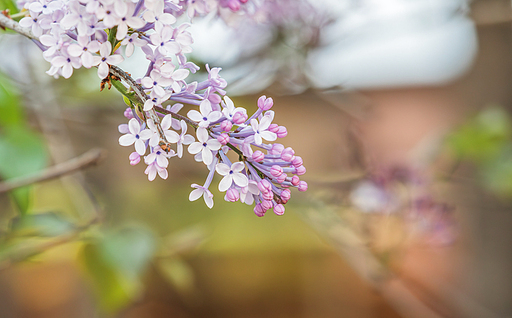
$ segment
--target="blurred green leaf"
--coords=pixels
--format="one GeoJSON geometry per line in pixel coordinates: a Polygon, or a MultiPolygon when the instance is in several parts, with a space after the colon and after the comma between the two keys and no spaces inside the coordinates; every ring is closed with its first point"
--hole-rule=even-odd
{"type": "Polygon", "coordinates": [[[135,277],[142,273],[148,264],[155,251],[155,239],[152,233],[148,230],[138,227],[126,227],[114,232],[107,234],[101,244],[101,251],[104,258],[110,266],[122,272],[126,275],[135,277]]]}
{"type": "MultiPolygon", "coordinates": [[[[10,79],[4,75],[0,73],[0,114],[2,114],[0,117],[0,126],[18,125],[24,123],[24,115],[19,103],[19,96],[17,91],[14,86],[10,83],[10,79]]],[[[1,1],[7,1],[5,0],[0,0],[1,1]]]]}
{"type": "Polygon", "coordinates": [[[508,147],[505,147],[498,157],[494,160],[486,164],[481,166],[481,172],[483,179],[484,183],[490,190],[499,195],[504,196],[512,196],[512,145],[508,145],[508,147]]]}
{"type": "Polygon", "coordinates": [[[99,304],[104,311],[111,313],[115,312],[128,304],[138,293],[140,289],[140,282],[131,278],[125,276],[118,272],[116,268],[111,266],[105,259],[103,254],[98,244],[90,243],[85,245],[81,253],[81,258],[87,272],[90,276],[96,293],[99,304]]]}
{"type": "Polygon", "coordinates": [[[14,0],[0,0],[0,10],[3,10],[8,9],[10,13],[10,14],[14,14],[18,12],[20,12],[19,11],[14,0]]]}
{"type": "Polygon", "coordinates": [[[17,235],[34,236],[52,237],[66,234],[74,230],[75,226],[70,222],[54,212],[49,212],[47,213],[43,213],[23,216],[14,218],[11,224],[11,230],[16,232],[17,235]]]}
{"type": "Polygon", "coordinates": [[[154,254],[155,246],[155,239],[152,233],[145,229],[138,227],[126,227],[119,230],[107,233],[100,241],[87,244],[82,253],[84,264],[93,281],[100,304],[107,312],[114,312],[126,305],[138,295],[141,289],[140,277],[154,254]]]}
{"type": "MultiPolygon", "coordinates": [[[[0,176],[4,179],[9,179],[32,174],[41,170],[46,166],[47,158],[47,154],[43,142],[39,136],[22,125],[17,126],[11,126],[5,127],[0,135],[0,176]]],[[[29,207],[30,197],[29,186],[24,189],[18,189],[12,192],[12,196],[22,214],[26,213],[29,207]]]]}
{"type": "Polygon", "coordinates": [[[491,161],[499,155],[503,147],[510,141],[511,133],[511,121],[509,115],[501,108],[494,106],[483,110],[474,118],[462,126],[448,138],[448,143],[452,149],[459,157],[480,162],[491,161]]]}

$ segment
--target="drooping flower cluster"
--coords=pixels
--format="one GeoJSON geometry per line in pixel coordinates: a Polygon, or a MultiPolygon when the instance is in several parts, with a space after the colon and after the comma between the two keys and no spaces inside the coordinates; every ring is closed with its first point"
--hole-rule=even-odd
{"type": "Polygon", "coordinates": [[[178,24],[178,18],[182,16],[189,19],[214,11],[226,18],[225,12],[237,14],[257,11],[245,0],[26,0],[18,3],[27,13],[18,23],[23,27],[29,28],[38,40],[34,41],[43,51],[43,57],[52,64],[47,74],[69,78],[75,69],[97,67],[97,73],[103,84],[112,84],[125,95],[129,107],[124,114],[130,121],[118,127],[123,135],[118,139],[121,146],[134,146],[135,150],[129,157],[130,164],[136,165],[143,159],[149,180],[154,180],[157,174],[164,179],[168,178],[167,167],[171,158],[184,156],[184,145],[195,160],[208,166],[209,173],[204,185],[192,184],[191,201],[203,196],[208,208],[214,205],[209,187],[216,171],[222,178],[217,189],[224,193],[227,201],[240,201],[254,206],[254,212],[261,217],[271,208],[278,216],[284,213],[284,205],[290,198],[290,188],[295,187],[302,191],[307,190],[307,184],[298,177],[306,172],[301,157],[295,155],[294,151],[274,141],[287,135],[287,129],[274,123],[273,100],[262,96],[258,101],[258,110],[249,117],[245,108],[236,107],[225,91],[227,83],[219,74],[220,68],[205,67],[209,78],[201,82],[187,82],[188,75],[197,71],[200,67],[186,60],[193,41],[188,22],[178,24]],[[150,63],[144,77],[134,80],[131,76],[115,66],[132,55],[139,46],[150,63]],[[190,110],[185,116],[178,113],[184,104],[199,106],[198,110],[190,110]],[[186,133],[189,128],[195,129],[196,137],[186,133]],[[237,160],[228,159],[228,152],[233,152],[237,160]]]}

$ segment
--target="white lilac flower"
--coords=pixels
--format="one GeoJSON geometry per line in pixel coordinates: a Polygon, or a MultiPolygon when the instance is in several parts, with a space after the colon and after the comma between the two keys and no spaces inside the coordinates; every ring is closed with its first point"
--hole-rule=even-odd
{"type": "Polygon", "coordinates": [[[163,97],[166,93],[165,88],[166,87],[172,84],[172,79],[167,78],[163,77],[160,73],[155,70],[152,70],[149,77],[146,77],[142,78],[141,83],[144,87],[149,89],[153,89],[154,94],[159,97],[163,97]]]}
{"type": "MultiPolygon", "coordinates": [[[[180,103],[176,103],[171,106],[172,105],[168,105],[166,108],[167,110],[172,112],[176,114],[182,109],[184,105],[180,103]]],[[[181,128],[181,121],[173,118],[172,121],[171,127],[176,130],[180,130],[181,128]]]]}
{"type": "Polygon", "coordinates": [[[151,164],[146,168],[144,173],[147,175],[148,175],[148,179],[149,181],[153,181],[156,177],[157,173],[162,179],[167,179],[168,175],[168,173],[166,169],[158,166],[159,165],[155,162],[151,164]]]}
{"type": "Polygon", "coordinates": [[[104,25],[108,28],[112,28],[120,23],[121,19],[121,18],[117,13],[114,6],[112,5],[103,5],[98,8],[95,13],[98,19],[103,20],[104,25]]]}
{"type": "Polygon", "coordinates": [[[251,205],[254,203],[254,197],[255,195],[259,195],[260,191],[257,185],[257,182],[253,180],[249,180],[247,186],[241,188],[240,195],[240,201],[246,204],[251,205]]]}
{"type": "Polygon", "coordinates": [[[205,99],[200,104],[200,112],[196,110],[191,110],[187,113],[187,117],[194,121],[198,123],[199,127],[208,127],[211,123],[216,121],[222,117],[222,113],[218,111],[213,111],[210,101],[205,99]]]}
{"type": "Polygon", "coordinates": [[[175,66],[172,63],[168,62],[159,67],[158,70],[162,77],[164,77],[170,80],[171,84],[170,84],[172,88],[175,93],[180,93],[181,91],[181,87],[178,82],[184,80],[189,74],[189,70],[183,69],[179,69],[175,70],[175,66]]]}
{"type": "MultiPolygon", "coordinates": [[[[173,143],[177,143],[177,154],[179,158],[181,158],[183,153],[183,145],[188,145],[195,141],[194,137],[188,134],[186,134],[187,130],[187,125],[185,121],[181,120],[181,134],[179,135],[176,133],[172,135],[171,134],[167,135],[166,136],[169,142],[173,143]]],[[[167,115],[165,116],[169,116],[171,115],[167,115]]]]}
{"type": "MultiPolygon", "coordinates": [[[[124,15],[120,15],[120,20],[117,26],[117,30],[116,37],[118,41],[124,39],[128,32],[128,27],[131,27],[133,29],[138,29],[144,26],[145,22],[140,18],[136,16],[133,16],[135,8],[135,4],[128,2],[126,11],[124,15]]],[[[124,1],[121,2],[124,3],[124,1]]]]}
{"type": "Polygon", "coordinates": [[[246,113],[246,109],[241,107],[237,107],[235,108],[234,104],[231,99],[227,96],[225,96],[224,99],[224,106],[225,106],[222,111],[224,115],[229,121],[233,121],[233,117],[235,113],[240,112],[245,114],[246,113]]]}
{"type": "Polygon", "coordinates": [[[268,131],[268,129],[272,121],[273,117],[266,114],[261,119],[259,123],[255,118],[251,119],[251,126],[254,132],[254,137],[253,135],[254,140],[257,145],[262,145],[262,139],[269,141],[274,141],[277,139],[277,135],[274,132],[268,131]]]}
{"type": "Polygon", "coordinates": [[[168,164],[168,158],[170,158],[176,155],[173,150],[171,150],[167,153],[158,147],[154,147],[153,152],[147,156],[146,156],[144,160],[147,165],[150,165],[156,162],[159,167],[163,168],[167,168],[168,164]]]}
{"type": "Polygon", "coordinates": [[[191,187],[195,189],[190,193],[189,198],[190,201],[194,201],[198,199],[199,199],[202,195],[206,204],[210,209],[212,208],[214,203],[213,200],[213,194],[206,188],[197,184],[192,184],[191,187]]]}
{"type": "Polygon", "coordinates": [[[151,91],[150,97],[144,104],[144,106],[143,110],[146,111],[147,111],[151,110],[154,106],[158,106],[160,105],[167,100],[168,100],[171,95],[172,94],[168,92],[163,96],[162,97],[158,96],[152,92],[151,91]]]}
{"type": "Polygon", "coordinates": [[[160,28],[166,25],[170,25],[176,23],[176,18],[171,14],[164,12],[164,1],[145,1],[145,5],[147,9],[143,16],[144,20],[149,23],[155,23],[155,27],[158,23],[160,28]]]}
{"type": "Polygon", "coordinates": [[[111,43],[109,42],[103,42],[100,47],[100,56],[94,56],[94,60],[92,65],[94,66],[98,65],[98,75],[101,79],[105,78],[108,74],[109,70],[109,65],[115,65],[120,63],[125,59],[121,55],[117,54],[110,55],[112,50],[111,43]]]}
{"type": "Polygon", "coordinates": [[[90,52],[96,52],[100,49],[100,45],[98,41],[90,41],[90,38],[87,36],[78,36],[77,43],[71,44],[68,48],[68,52],[71,56],[76,57],[80,57],[84,67],[89,68],[93,66],[94,60],[93,56],[90,52]]]}
{"type": "Polygon", "coordinates": [[[160,53],[164,55],[170,55],[178,53],[181,49],[179,44],[175,42],[172,38],[173,34],[173,28],[169,26],[158,27],[160,28],[155,27],[155,33],[151,34],[150,39],[152,43],[151,44],[155,45],[160,53]]]}
{"type": "Polygon", "coordinates": [[[133,54],[135,46],[139,47],[143,47],[148,43],[144,40],[139,38],[137,33],[133,33],[132,35],[128,36],[125,37],[121,43],[121,45],[125,46],[126,48],[125,53],[127,57],[129,57],[133,54]]]}
{"type": "Polygon", "coordinates": [[[29,17],[25,17],[20,20],[19,23],[20,26],[26,28],[30,28],[33,34],[37,37],[41,36],[43,34],[43,30],[40,25],[39,23],[40,16],[39,14],[34,12],[30,12],[30,16],[29,17]]]}
{"type": "Polygon", "coordinates": [[[219,150],[221,146],[220,142],[215,139],[211,139],[209,138],[207,129],[203,127],[199,127],[196,132],[198,141],[191,144],[188,148],[188,152],[195,155],[196,154],[201,153],[201,157],[203,162],[208,165],[212,162],[213,156],[212,152],[219,150]]]}
{"type": "Polygon", "coordinates": [[[119,144],[122,146],[129,146],[135,143],[135,148],[136,152],[140,155],[144,155],[146,151],[146,146],[145,141],[151,137],[151,131],[148,129],[142,129],[137,119],[131,118],[128,124],[129,132],[119,138],[119,144]]]}
{"type": "MultiPolygon", "coordinates": [[[[60,74],[65,78],[69,78],[72,74],[73,72],[73,68],[77,69],[81,67],[81,62],[79,58],[66,55],[59,55],[54,57],[51,61],[52,67],[55,67],[60,74]]],[[[51,75],[55,75],[55,73],[53,74],[49,74],[51,75]]]]}
{"type": "Polygon", "coordinates": [[[191,53],[192,51],[191,45],[193,42],[192,36],[191,36],[190,32],[186,31],[186,29],[191,26],[190,25],[189,23],[184,23],[174,30],[174,34],[173,37],[178,44],[180,45],[181,51],[183,53],[191,53]]]}
{"type": "Polygon", "coordinates": [[[216,172],[225,177],[219,182],[219,191],[223,192],[229,189],[233,183],[240,187],[244,187],[248,186],[248,177],[241,173],[245,166],[243,162],[236,162],[231,165],[231,167],[223,163],[218,163],[216,166],[216,172]]]}

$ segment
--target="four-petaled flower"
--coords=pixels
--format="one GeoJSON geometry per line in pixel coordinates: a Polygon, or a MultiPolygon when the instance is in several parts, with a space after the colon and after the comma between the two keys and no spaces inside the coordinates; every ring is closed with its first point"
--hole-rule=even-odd
{"type": "Polygon", "coordinates": [[[198,122],[199,127],[208,127],[211,123],[216,121],[222,117],[222,113],[218,111],[213,111],[210,101],[205,99],[200,104],[200,112],[196,110],[191,110],[187,113],[187,117],[194,121],[198,122]]]}
{"type": "Polygon", "coordinates": [[[268,141],[274,141],[278,138],[277,137],[276,133],[269,131],[268,130],[269,127],[272,121],[272,116],[265,114],[261,119],[259,123],[255,118],[251,119],[251,126],[254,132],[254,137],[253,135],[254,140],[257,145],[261,145],[262,143],[262,139],[264,139],[268,141]]]}
{"type": "Polygon", "coordinates": [[[149,139],[153,133],[148,129],[142,129],[137,119],[131,118],[128,124],[129,132],[119,138],[119,144],[122,146],[129,146],[135,143],[135,148],[136,152],[140,155],[144,155],[146,151],[146,146],[145,141],[149,139]]]}
{"type": "Polygon", "coordinates": [[[212,208],[214,203],[213,200],[213,194],[206,188],[197,184],[192,184],[191,187],[195,189],[190,193],[189,198],[190,201],[194,201],[203,196],[204,200],[206,204],[210,209],[212,208]]]}
{"type": "Polygon", "coordinates": [[[107,77],[109,70],[109,65],[115,65],[120,63],[125,59],[121,55],[117,54],[111,55],[112,47],[110,42],[103,42],[100,47],[100,56],[93,56],[94,60],[92,66],[98,65],[98,75],[100,79],[107,77]]]}
{"type": "Polygon", "coordinates": [[[194,154],[201,153],[201,157],[203,162],[208,165],[212,162],[213,156],[212,152],[219,150],[222,146],[220,142],[215,139],[209,139],[207,128],[199,127],[196,132],[197,136],[198,142],[194,142],[190,145],[188,149],[189,153],[194,154]]]}
{"type": "Polygon", "coordinates": [[[219,182],[219,191],[223,192],[229,189],[233,183],[240,187],[244,187],[248,186],[248,180],[247,176],[240,172],[245,168],[244,162],[236,162],[231,165],[231,167],[224,163],[218,163],[216,166],[216,172],[225,177],[219,182]]]}

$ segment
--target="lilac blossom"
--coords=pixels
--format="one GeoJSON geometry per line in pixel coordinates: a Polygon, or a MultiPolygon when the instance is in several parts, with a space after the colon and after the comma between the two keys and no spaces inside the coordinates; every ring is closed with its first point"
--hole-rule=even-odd
{"type": "Polygon", "coordinates": [[[128,124],[129,132],[119,138],[119,144],[122,146],[129,146],[135,143],[135,149],[138,154],[143,156],[146,151],[145,141],[149,139],[151,135],[150,130],[142,128],[137,119],[131,118],[128,124]]]}

